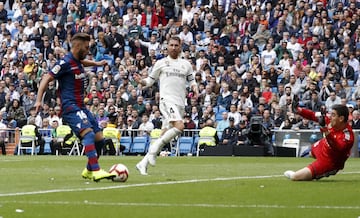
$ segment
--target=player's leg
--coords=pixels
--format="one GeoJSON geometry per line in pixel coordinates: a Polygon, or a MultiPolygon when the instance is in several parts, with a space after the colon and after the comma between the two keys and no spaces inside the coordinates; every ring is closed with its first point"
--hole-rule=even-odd
{"type": "Polygon", "coordinates": [[[163,135],[152,144],[149,148],[148,154],[149,154],[148,158],[149,162],[151,165],[155,165],[156,163],[156,158],[158,153],[160,152],[164,145],[168,144],[168,143],[178,135],[179,135],[183,132],[184,128],[184,123],[181,121],[170,121],[172,127],[167,130],[163,135]]]}
{"type": "Polygon", "coordinates": [[[105,144],[105,140],[104,139],[103,134],[96,120],[90,111],[86,110],[84,110],[84,112],[87,116],[88,117],[88,121],[91,123],[93,131],[94,131],[95,135],[95,146],[97,154],[98,159],[99,159],[105,144]]]}
{"type": "Polygon", "coordinates": [[[184,112],[184,108],[176,105],[171,105],[164,103],[160,103],[160,110],[164,117],[165,118],[163,124],[163,129],[167,129],[162,135],[162,136],[155,141],[152,145],[150,145],[148,153],[144,157],[136,166],[136,167],[142,175],[147,175],[147,168],[148,164],[155,165],[157,155],[165,144],[169,143],[170,141],[178,135],[181,134],[184,129],[183,116],[184,112]]]}
{"type": "Polygon", "coordinates": [[[95,139],[96,137],[92,129],[88,128],[79,133],[83,138],[82,142],[85,148],[85,153],[88,158],[87,168],[83,170],[82,176],[85,178],[89,178],[89,177],[95,181],[98,181],[102,179],[110,179],[116,176],[109,173],[101,169],[99,164],[98,162],[98,158],[95,146],[95,139]]]}
{"type": "Polygon", "coordinates": [[[72,111],[72,112],[64,114],[63,117],[65,123],[68,123],[74,133],[82,139],[82,143],[84,147],[85,153],[88,159],[87,165],[85,169],[84,169],[82,173],[82,177],[96,181],[98,181],[105,178],[110,179],[114,176],[105,171],[101,169],[98,162],[98,158],[95,146],[95,134],[93,129],[92,122],[91,122],[93,118],[91,114],[88,115],[87,111],[77,110],[72,111]]]}
{"type": "Polygon", "coordinates": [[[101,131],[97,131],[99,132],[96,132],[95,137],[95,147],[97,152],[98,158],[99,159],[105,145],[105,138],[104,140],[103,135],[101,131]]]}
{"type": "Polygon", "coordinates": [[[295,172],[293,171],[286,171],[284,174],[286,177],[294,181],[310,181],[314,178],[313,177],[311,170],[307,167],[305,167],[295,172]]]}

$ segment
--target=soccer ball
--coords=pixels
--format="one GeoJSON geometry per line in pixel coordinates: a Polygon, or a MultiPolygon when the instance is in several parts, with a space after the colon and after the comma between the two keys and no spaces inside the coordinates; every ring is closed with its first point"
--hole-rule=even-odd
{"type": "Polygon", "coordinates": [[[116,178],[115,176],[112,180],[115,182],[126,182],[128,178],[129,174],[129,171],[127,167],[123,164],[115,164],[110,168],[109,173],[116,173],[116,178]]]}

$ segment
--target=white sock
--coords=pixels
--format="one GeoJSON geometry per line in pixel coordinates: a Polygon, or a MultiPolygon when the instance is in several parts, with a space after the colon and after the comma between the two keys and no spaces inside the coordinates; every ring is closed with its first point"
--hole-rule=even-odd
{"type": "Polygon", "coordinates": [[[146,154],[144,157],[139,163],[141,165],[147,166],[148,164],[148,155],[150,154],[146,154]]]}
{"type": "Polygon", "coordinates": [[[160,150],[161,150],[164,145],[168,143],[174,138],[178,135],[181,134],[181,131],[178,129],[174,127],[172,127],[172,128],[168,130],[158,139],[149,147],[149,151],[148,153],[152,155],[157,155],[160,150]]]}

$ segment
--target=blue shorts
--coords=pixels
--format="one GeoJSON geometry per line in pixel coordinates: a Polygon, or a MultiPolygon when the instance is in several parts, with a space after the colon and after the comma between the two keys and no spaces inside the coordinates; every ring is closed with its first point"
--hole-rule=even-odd
{"type": "Polygon", "coordinates": [[[63,114],[63,122],[64,122],[71,127],[72,131],[76,134],[77,137],[81,138],[80,133],[84,130],[88,128],[92,128],[95,134],[96,133],[100,131],[101,131],[96,120],[93,115],[89,110],[85,109],[81,109],[77,107],[73,107],[72,110],[68,111],[67,112],[63,114]]]}

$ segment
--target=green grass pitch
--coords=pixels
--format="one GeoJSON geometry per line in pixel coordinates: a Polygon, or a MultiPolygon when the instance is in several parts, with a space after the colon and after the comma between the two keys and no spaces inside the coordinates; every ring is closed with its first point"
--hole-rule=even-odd
{"type": "Polygon", "coordinates": [[[232,157],[160,157],[157,162],[157,166],[149,168],[149,176],[140,176],[133,166],[142,158],[135,156],[101,157],[100,162],[101,166],[107,170],[115,163],[124,163],[129,169],[130,173],[128,181],[124,183],[116,183],[108,180],[97,183],[82,179],[80,174],[86,163],[86,157],[50,156],[0,156],[0,218],[30,217],[58,218],[145,217],[168,218],[187,217],[206,218],[219,217],[223,218],[236,217],[317,217],[350,217],[355,218],[360,217],[360,159],[353,158],[349,159],[344,170],[335,176],[311,182],[291,182],[282,175],[285,170],[290,169],[294,170],[304,167],[313,160],[309,158],[232,157]]]}

